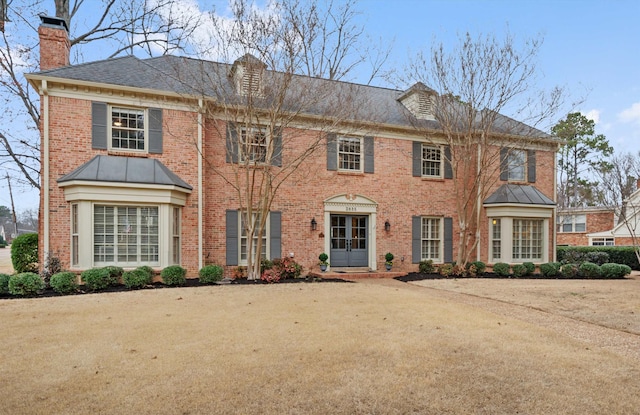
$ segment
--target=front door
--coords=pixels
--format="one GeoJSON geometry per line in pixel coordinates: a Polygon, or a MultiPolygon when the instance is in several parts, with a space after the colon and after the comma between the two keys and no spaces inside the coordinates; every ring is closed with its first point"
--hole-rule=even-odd
{"type": "Polygon", "coordinates": [[[331,215],[331,237],[330,262],[333,267],[364,267],[368,265],[368,249],[367,236],[368,216],[348,215],[331,215]]]}

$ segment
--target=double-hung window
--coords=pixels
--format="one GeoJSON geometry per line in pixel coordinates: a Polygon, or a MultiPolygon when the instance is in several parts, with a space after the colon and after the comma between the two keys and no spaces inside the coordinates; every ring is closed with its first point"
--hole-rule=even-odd
{"type": "Polygon", "coordinates": [[[525,181],[526,177],[526,152],[523,150],[515,149],[511,149],[507,156],[507,161],[508,181],[525,181]]]}
{"type": "Polygon", "coordinates": [[[513,225],[512,233],[513,237],[512,244],[512,260],[542,260],[543,254],[543,237],[544,221],[533,219],[513,219],[513,225]]]}
{"type": "Polygon", "coordinates": [[[432,260],[435,262],[441,262],[442,242],[442,218],[423,217],[421,220],[421,260],[432,260]]]}
{"type": "Polygon", "coordinates": [[[240,132],[240,139],[239,143],[240,151],[240,162],[265,163],[266,161],[268,145],[268,135],[265,128],[252,127],[250,128],[242,128],[240,132]]]}
{"type": "MultiPolygon", "coordinates": [[[[247,229],[248,225],[247,221],[248,217],[248,213],[244,212],[239,215],[240,225],[240,236],[239,240],[240,248],[240,265],[247,265],[249,246],[249,235],[247,229]]],[[[252,257],[255,258],[259,240],[257,233],[260,221],[260,214],[254,212],[253,217],[255,231],[252,238],[252,248],[251,246],[252,257]]],[[[264,231],[262,235],[261,242],[262,242],[261,251],[262,258],[268,258],[268,246],[269,236],[269,219],[266,222],[264,231]]]]}
{"type": "Polygon", "coordinates": [[[123,266],[158,265],[159,261],[159,239],[158,206],[118,206],[94,205],[93,231],[94,245],[93,253],[96,266],[110,264],[123,266]]]}
{"type": "Polygon", "coordinates": [[[493,218],[491,222],[491,237],[492,241],[491,242],[491,255],[493,262],[501,260],[501,251],[502,247],[501,238],[502,226],[501,219],[497,218],[493,218]]]}
{"type": "Polygon", "coordinates": [[[145,130],[145,111],[141,109],[126,108],[113,106],[111,109],[111,141],[110,145],[111,149],[120,149],[142,151],[147,150],[145,130]]]}
{"type": "Polygon", "coordinates": [[[422,156],[421,160],[422,164],[422,177],[442,177],[442,149],[438,146],[433,146],[422,144],[422,156]]]}
{"type": "Polygon", "coordinates": [[[577,214],[575,215],[558,215],[557,222],[557,231],[561,233],[578,232],[586,232],[586,214],[577,214]]]}
{"type": "Polygon", "coordinates": [[[591,246],[615,246],[615,239],[612,237],[595,237],[591,239],[591,246]]]}
{"type": "Polygon", "coordinates": [[[362,142],[362,138],[348,137],[339,137],[337,145],[338,145],[338,169],[345,171],[362,171],[362,151],[363,147],[362,142]]]}

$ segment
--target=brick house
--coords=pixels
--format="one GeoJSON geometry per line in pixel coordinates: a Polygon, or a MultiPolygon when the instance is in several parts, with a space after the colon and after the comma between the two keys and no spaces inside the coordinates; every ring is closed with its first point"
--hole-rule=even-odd
{"type": "Polygon", "coordinates": [[[605,233],[615,227],[615,215],[612,209],[604,207],[588,207],[584,208],[558,209],[557,214],[557,245],[579,246],[600,245],[614,245],[613,235],[605,233]]]}
{"type": "MultiPolygon", "coordinates": [[[[275,165],[291,158],[297,149],[282,145],[281,136],[246,130],[223,116],[205,116],[197,107],[213,97],[191,93],[167,73],[167,68],[180,68],[194,80],[205,73],[224,72],[230,100],[254,80],[246,65],[256,59],[246,55],[231,65],[169,56],[145,59],[127,57],[69,66],[69,45],[63,21],[45,17],[40,28],[41,71],[26,76],[41,96],[42,174],[40,252],[56,252],[68,269],[77,270],[112,264],[127,267],[149,265],[157,269],[178,263],[193,277],[204,264],[218,263],[230,268],[246,263],[246,243],[239,200],[231,185],[215,172],[228,172],[241,157],[258,157],[266,141],[276,150],[275,165]],[[257,153],[238,154],[238,140],[250,141],[257,153]]],[[[394,271],[415,271],[420,260],[431,259],[437,264],[454,260],[459,232],[446,146],[427,104],[431,90],[418,83],[406,91],[301,77],[330,92],[352,88],[363,101],[385,110],[368,112],[365,119],[354,118],[337,126],[322,139],[327,143],[301,166],[301,175],[282,184],[268,214],[264,251],[268,258],[292,256],[308,270],[315,269],[319,252],[329,253],[331,267],[364,267],[374,271],[383,268],[385,252],[395,253],[394,271]],[[431,131],[428,141],[413,125],[421,119],[431,131]]],[[[510,136],[511,150],[496,144],[502,156],[501,171],[482,206],[476,258],[486,262],[548,262],[555,258],[555,156],[559,141],[539,131],[535,139],[510,136]]],[[[314,122],[331,108],[314,108],[314,113],[298,114],[298,137],[316,134],[314,122]]]]}

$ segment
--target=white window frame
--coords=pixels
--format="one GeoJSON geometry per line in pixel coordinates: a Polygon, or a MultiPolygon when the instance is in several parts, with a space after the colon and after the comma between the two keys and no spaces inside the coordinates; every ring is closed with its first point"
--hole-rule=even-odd
{"type": "Polygon", "coordinates": [[[171,247],[172,250],[171,255],[171,262],[176,265],[179,265],[181,262],[181,233],[182,229],[181,218],[181,208],[177,207],[172,207],[172,224],[171,247]]]}
{"type": "Polygon", "coordinates": [[[362,137],[354,137],[342,136],[337,138],[337,159],[338,171],[349,172],[364,172],[364,143],[362,137]],[[357,142],[359,152],[351,151],[353,149],[348,148],[349,144],[354,144],[357,142]],[[343,157],[345,158],[343,163],[343,157]],[[357,169],[355,167],[357,163],[357,169]]]}
{"type": "Polygon", "coordinates": [[[421,260],[431,260],[437,263],[442,263],[444,256],[444,221],[442,217],[423,216],[421,218],[420,235],[420,250],[421,260]],[[437,257],[429,256],[434,250],[429,245],[433,243],[437,243],[437,257]],[[436,221],[437,231],[437,237],[432,236],[435,228],[434,221],[436,221]]]}
{"type": "MultiPolygon", "coordinates": [[[[241,266],[247,266],[248,254],[248,237],[246,229],[244,225],[244,220],[247,215],[247,211],[240,211],[238,218],[238,229],[240,230],[238,240],[238,264],[241,266]]],[[[264,231],[262,237],[262,259],[270,259],[270,247],[269,243],[270,239],[270,213],[268,213],[264,231]]],[[[253,257],[255,260],[255,256],[258,240],[257,235],[253,235],[253,257]]],[[[254,212],[253,215],[255,217],[259,214],[254,212]]]]}
{"type": "Polygon", "coordinates": [[[594,237],[590,238],[590,246],[615,246],[615,238],[613,237],[594,237]]]}
{"type": "Polygon", "coordinates": [[[421,173],[422,177],[437,178],[443,178],[443,151],[442,146],[437,146],[425,144],[422,144],[421,149],[421,173]],[[427,155],[425,153],[437,154],[437,158],[433,158],[425,157],[427,155]],[[429,170],[434,170],[437,169],[437,174],[429,174],[429,170]]]}
{"type": "Polygon", "coordinates": [[[506,165],[508,177],[508,181],[519,182],[525,182],[527,179],[527,151],[520,149],[508,149],[506,165]]]}
{"type": "Polygon", "coordinates": [[[545,237],[544,226],[545,222],[543,219],[523,218],[512,218],[512,259],[515,261],[522,261],[539,262],[543,260],[545,247],[545,237]],[[536,247],[536,242],[540,243],[536,247]],[[539,235],[538,239],[535,235],[539,235]],[[535,254],[538,250],[538,255],[535,254]]]}
{"type": "Polygon", "coordinates": [[[160,207],[156,205],[144,205],[97,203],[92,207],[93,260],[94,266],[103,266],[112,265],[124,267],[135,267],[143,265],[160,266],[160,250],[161,244],[160,207]],[[99,225],[96,221],[99,208],[113,208],[112,224],[104,222],[104,231],[99,236],[96,231],[99,225]],[[137,257],[135,261],[121,260],[121,255],[137,257]],[[129,218],[132,209],[135,209],[135,223],[130,222],[129,218]],[[146,228],[155,228],[155,232],[142,232],[146,228]],[[151,210],[153,214],[144,216],[145,211],[151,210]],[[107,252],[108,247],[112,247],[112,252],[107,252]],[[135,246],[135,253],[130,249],[135,246]],[[125,248],[125,253],[119,248],[125,248]],[[147,253],[143,252],[147,246],[147,253]],[[120,223],[123,217],[125,222],[120,223]],[[111,226],[113,231],[108,231],[111,226]],[[146,255],[146,260],[142,259],[146,255]]]}
{"type": "Polygon", "coordinates": [[[490,236],[490,257],[492,260],[492,262],[500,262],[502,259],[502,218],[491,218],[490,221],[491,225],[490,236]]]}
{"type": "Polygon", "coordinates": [[[71,264],[73,268],[79,264],[79,234],[78,230],[79,222],[78,203],[71,204],[71,264]]]}
{"type": "Polygon", "coordinates": [[[265,127],[242,127],[239,132],[239,140],[238,144],[239,148],[239,159],[241,163],[264,164],[267,162],[267,155],[271,138],[265,127]],[[247,142],[247,137],[251,137],[251,141],[247,142]],[[260,157],[256,157],[257,154],[260,157]]]}
{"type": "Polygon", "coordinates": [[[557,233],[583,233],[587,232],[587,221],[586,214],[568,214],[566,215],[558,215],[557,224],[557,233]],[[564,230],[568,226],[571,230],[564,230]]]}
{"type": "MultiPolygon", "coordinates": [[[[140,153],[148,153],[149,141],[148,114],[147,109],[116,105],[109,105],[109,109],[108,111],[109,117],[108,146],[109,150],[140,153]],[[143,145],[143,149],[137,148],[131,148],[114,145],[116,131],[137,133],[142,133],[143,135],[142,141],[143,145]],[[125,119],[116,115],[117,114],[126,114],[133,115],[135,114],[143,116],[142,127],[137,126],[135,127],[126,126],[125,119]]],[[[136,138],[125,138],[129,142],[134,141],[138,142],[140,140],[136,138]]]]}

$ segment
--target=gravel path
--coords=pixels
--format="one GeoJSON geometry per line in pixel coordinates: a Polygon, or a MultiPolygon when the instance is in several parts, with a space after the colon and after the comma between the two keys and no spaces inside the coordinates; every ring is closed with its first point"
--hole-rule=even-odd
{"type": "Polygon", "coordinates": [[[640,335],[614,329],[541,310],[528,306],[517,305],[512,303],[474,295],[430,287],[420,286],[418,282],[406,283],[391,279],[359,280],[360,283],[379,284],[407,289],[424,290],[434,297],[473,306],[505,317],[512,318],[552,330],[585,343],[585,348],[598,347],[628,357],[640,360],[640,335]]]}

